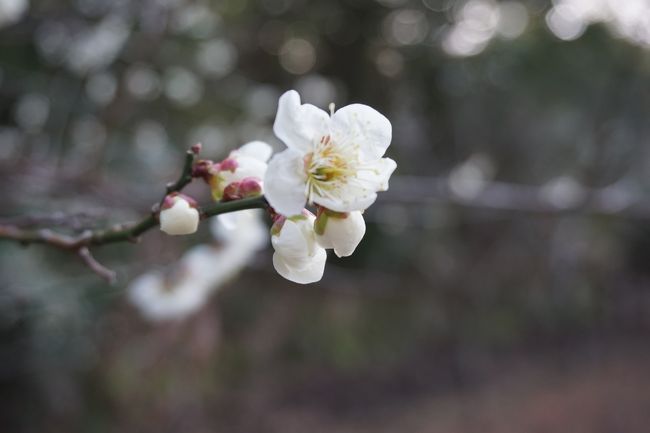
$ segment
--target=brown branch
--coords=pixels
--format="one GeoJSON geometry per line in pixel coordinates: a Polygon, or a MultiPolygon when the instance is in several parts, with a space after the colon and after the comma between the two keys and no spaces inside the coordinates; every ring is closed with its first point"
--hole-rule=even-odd
{"type": "Polygon", "coordinates": [[[561,194],[555,193],[545,186],[535,186],[496,181],[487,181],[472,194],[458,194],[450,185],[450,179],[445,177],[411,176],[399,176],[392,180],[390,189],[382,195],[382,201],[389,202],[420,205],[425,204],[456,205],[464,207],[487,209],[498,211],[553,215],[561,215],[574,213],[609,216],[633,219],[650,219],[650,201],[641,194],[635,194],[623,185],[615,184],[602,188],[589,188],[581,186],[567,198],[562,198],[561,194]]]}
{"type": "MultiPolygon", "coordinates": [[[[166,192],[160,202],[153,206],[151,213],[135,223],[120,224],[104,229],[87,230],[75,236],[59,233],[50,229],[28,230],[12,224],[0,224],[0,240],[10,240],[18,242],[24,245],[35,244],[44,244],[77,254],[90,269],[111,283],[115,281],[115,273],[97,261],[90,252],[89,247],[121,242],[137,242],[142,234],[158,225],[158,215],[161,203],[168,194],[175,192],[179,192],[192,181],[192,170],[196,157],[200,150],[200,145],[196,145],[187,151],[183,168],[177,181],[166,186],[166,192]]],[[[222,203],[215,203],[199,210],[202,218],[208,218],[219,214],[254,208],[267,208],[268,204],[263,196],[222,203]]]]}
{"type": "Polygon", "coordinates": [[[116,281],[116,272],[106,267],[97,261],[92,254],[88,248],[84,246],[78,249],[77,253],[84,263],[93,271],[98,275],[107,281],[107,283],[112,284],[116,281]]]}
{"type": "Polygon", "coordinates": [[[76,230],[91,226],[96,223],[97,219],[106,216],[101,212],[84,212],[66,213],[58,211],[49,214],[42,214],[28,215],[5,218],[0,218],[0,226],[12,226],[20,228],[33,228],[46,226],[51,227],[67,227],[76,230]]]}

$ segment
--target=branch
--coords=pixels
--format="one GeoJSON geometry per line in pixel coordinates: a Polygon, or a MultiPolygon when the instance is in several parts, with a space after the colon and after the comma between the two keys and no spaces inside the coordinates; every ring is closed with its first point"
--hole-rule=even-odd
{"type": "Polygon", "coordinates": [[[445,177],[413,176],[400,176],[391,181],[391,188],[383,195],[384,201],[407,204],[439,204],[443,205],[452,204],[465,207],[488,209],[500,211],[550,215],[561,215],[575,213],[645,220],[650,218],[650,201],[643,194],[637,193],[620,182],[601,188],[589,188],[580,186],[566,198],[562,193],[554,192],[546,187],[525,185],[496,181],[487,181],[479,188],[470,194],[459,194],[452,189],[450,179],[445,177]]]}
{"type": "MultiPolygon", "coordinates": [[[[43,244],[76,253],[88,267],[110,283],[115,282],[115,273],[98,262],[91,254],[89,247],[121,242],[137,242],[142,234],[159,225],[158,216],[161,203],[168,194],[175,192],[179,192],[193,180],[192,169],[197,155],[200,150],[200,145],[196,145],[187,151],[182,171],[177,181],[166,186],[166,193],[158,204],[153,206],[151,213],[136,223],[119,224],[105,229],[87,230],[76,236],[72,236],[56,232],[50,229],[26,230],[16,225],[6,224],[0,224],[0,240],[9,240],[18,242],[24,245],[35,244],[43,244]]],[[[203,220],[220,214],[255,208],[267,208],[268,204],[264,196],[226,202],[215,203],[198,209],[203,220]]]]}
{"type": "Polygon", "coordinates": [[[180,176],[176,182],[167,184],[166,187],[166,192],[165,196],[171,193],[180,191],[192,181],[192,169],[195,159],[199,152],[201,148],[200,144],[197,144],[190,149],[186,151],[185,159],[183,168],[180,176]]]}
{"type": "Polygon", "coordinates": [[[113,284],[116,280],[116,273],[103,265],[96,260],[87,247],[82,247],[78,249],[78,254],[84,263],[92,270],[97,274],[106,280],[109,284],[113,284]]]}
{"type": "Polygon", "coordinates": [[[200,209],[201,216],[203,219],[212,217],[220,214],[233,212],[250,209],[267,209],[269,205],[265,197],[263,196],[256,197],[224,202],[215,203],[207,206],[200,209]]]}

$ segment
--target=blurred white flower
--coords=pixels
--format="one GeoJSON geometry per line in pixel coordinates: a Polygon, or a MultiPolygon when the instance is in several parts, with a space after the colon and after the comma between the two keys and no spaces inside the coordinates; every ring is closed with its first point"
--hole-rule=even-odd
{"type": "Polygon", "coordinates": [[[262,212],[258,210],[248,210],[219,216],[212,219],[212,231],[220,246],[199,245],[190,249],[168,275],[158,272],[149,272],[133,280],[128,289],[128,299],[142,314],[147,319],[153,321],[180,320],[199,310],[207,301],[212,293],[239,273],[249,262],[257,251],[266,247],[269,237],[267,228],[261,218],[262,212]]]}
{"type": "Polygon", "coordinates": [[[330,115],[311,104],[300,104],[300,97],[296,91],[288,91],[280,97],[278,110],[274,125],[275,133],[289,148],[271,158],[264,182],[266,196],[273,208],[281,214],[289,216],[300,214],[307,201],[338,212],[345,212],[367,209],[376,199],[376,192],[386,190],[389,178],[397,164],[391,159],[382,157],[391,141],[392,129],[390,121],[371,107],[360,104],[348,105],[330,115]]]}
{"type": "Polygon", "coordinates": [[[199,212],[188,200],[180,196],[166,198],[159,216],[160,225],[160,229],[164,232],[170,235],[184,235],[196,232],[199,224],[199,212]]]}
{"type": "Polygon", "coordinates": [[[268,228],[262,219],[263,211],[253,209],[219,215],[215,218],[211,219],[211,230],[215,239],[221,243],[228,246],[232,246],[231,253],[235,248],[246,249],[256,251],[264,248],[268,243],[269,239],[268,228]]]}
{"type": "Polygon", "coordinates": [[[337,213],[322,209],[319,213],[315,223],[316,238],[318,242],[323,248],[330,249],[334,249],[335,254],[339,257],[346,257],[352,254],[361,241],[366,231],[366,227],[364,219],[360,211],[356,211],[348,213],[337,213]]]}
{"type": "Polygon", "coordinates": [[[285,278],[296,283],[305,284],[316,282],[322,278],[327,257],[326,250],[317,243],[314,228],[315,216],[311,214],[286,218],[281,217],[281,221],[276,222],[272,231],[271,243],[275,251],[273,257],[273,264],[277,272],[285,278]]]}
{"type": "Polygon", "coordinates": [[[187,278],[183,278],[177,282],[167,282],[162,273],[153,272],[142,275],[134,280],[128,289],[129,299],[132,304],[138,308],[145,318],[154,321],[184,317],[198,310],[205,302],[207,293],[204,286],[187,278]]]}

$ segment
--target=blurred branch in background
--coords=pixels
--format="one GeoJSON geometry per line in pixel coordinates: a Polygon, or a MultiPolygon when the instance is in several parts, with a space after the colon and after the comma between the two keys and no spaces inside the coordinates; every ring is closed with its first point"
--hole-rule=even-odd
{"type": "Polygon", "coordinates": [[[640,193],[636,193],[628,186],[621,182],[602,188],[586,188],[570,178],[560,177],[542,186],[533,186],[497,181],[486,181],[479,179],[458,179],[454,177],[397,176],[392,180],[390,189],[382,198],[387,201],[406,204],[436,204],[445,205],[449,204],[502,211],[527,212],[549,214],[581,213],[585,214],[604,215],[635,219],[650,219],[650,199],[640,193]]]}

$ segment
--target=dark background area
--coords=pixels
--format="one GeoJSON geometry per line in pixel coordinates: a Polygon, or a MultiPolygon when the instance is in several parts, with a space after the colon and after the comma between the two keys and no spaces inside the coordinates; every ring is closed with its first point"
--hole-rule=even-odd
{"type": "Polygon", "coordinates": [[[7,432],[470,432],[646,432],[650,419],[650,271],[649,137],[650,133],[650,1],[606,1],[377,0],[72,1],[0,0],[0,216],[4,222],[28,215],[78,214],[79,222],[63,218],[72,229],[138,219],[159,199],[165,183],[177,177],[185,148],[200,140],[208,157],[219,158],[250,139],[262,139],[281,149],[271,130],[279,95],[292,87],[314,105],[365,103],[390,118],[395,136],[387,154],[399,163],[390,188],[365,215],[369,230],[355,255],[342,261],[330,256],[323,281],[306,287],[290,283],[273,272],[270,248],[258,254],[242,275],[221,287],[199,312],[182,321],[149,324],[127,300],[124,289],[139,273],[173,264],[188,247],[209,237],[206,230],[179,240],[150,231],[138,245],[114,245],[95,250],[99,259],[120,273],[118,285],[107,286],[75,258],[43,247],[0,242],[0,426],[7,432]]]}

